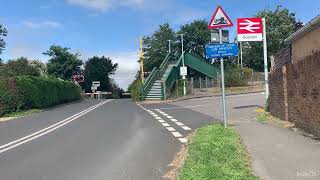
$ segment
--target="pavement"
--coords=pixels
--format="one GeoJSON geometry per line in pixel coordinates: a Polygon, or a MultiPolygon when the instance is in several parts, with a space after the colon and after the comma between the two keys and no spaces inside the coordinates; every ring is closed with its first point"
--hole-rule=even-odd
{"type": "MultiPolygon", "coordinates": [[[[259,93],[229,96],[227,98],[227,109],[229,122],[239,133],[251,157],[253,172],[264,180],[281,180],[285,179],[296,180],[312,179],[316,180],[320,180],[320,141],[312,139],[304,136],[291,130],[275,126],[271,124],[258,122],[256,118],[258,114],[256,111],[258,108],[263,107],[265,103],[263,94],[259,93]]],[[[206,98],[183,101],[173,103],[174,105],[187,108],[207,115],[217,119],[222,119],[221,100],[220,96],[213,98],[206,98]]]]}
{"type": "MultiPolygon", "coordinates": [[[[210,97],[158,104],[137,104],[127,100],[88,100],[55,107],[33,115],[4,122],[0,122],[0,179],[10,180],[43,179],[49,180],[54,179],[72,180],[111,179],[155,180],[160,179],[172,168],[168,166],[175,155],[186,142],[187,138],[195,129],[213,122],[219,122],[222,118],[221,97],[210,97]]],[[[303,136],[292,131],[256,121],[257,112],[254,110],[264,106],[264,95],[260,93],[227,96],[228,119],[230,124],[236,128],[240,134],[252,157],[253,172],[264,179],[320,179],[320,146],[319,142],[303,136]]]]}

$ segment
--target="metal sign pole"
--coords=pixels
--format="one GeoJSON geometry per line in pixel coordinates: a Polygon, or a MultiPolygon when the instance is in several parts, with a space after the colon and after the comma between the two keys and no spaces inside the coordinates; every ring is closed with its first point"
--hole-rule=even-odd
{"type": "Polygon", "coordinates": [[[141,70],[140,68],[141,72],[141,79],[143,85],[144,82],[144,69],[143,54],[143,39],[144,38],[140,37],[140,62],[141,70]]]}
{"type": "Polygon", "coordinates": [[[269,89],[268,74],[268,70],[267,53],[267,43],[266,26],[266,22],[265,18],[262,18],[263,26],[263,43],[264,59],[264,63],[265,79],[265,95],[266,100],[268,100],[269,94],[269,89]]]}
{"type": "MultiPolygon", "coordinates": [[[[226,106],[225,91],[225,87],[224,72],[224,61],[222,57],[221,60],[221,74],[222,90],[222,98],[223,108],[223,112],[224,126],[227,127],[227,119],[226,106]]],[[[220,44],[224,44],[222,42],[222,28],[219,28],[220,44]]]]}
{"type": "MultiPolygon", "coordinates": [[[[181,34],[182,49],[182,66],[185,67],[184,56],[184,39],[183,38],[184,34],[181,34]]],[[[184,74],[182,78],[183,80],[183,93],[185,97],[186,95],[186,81],[185,83],[186,79],[186,77],[184,74]]]]}

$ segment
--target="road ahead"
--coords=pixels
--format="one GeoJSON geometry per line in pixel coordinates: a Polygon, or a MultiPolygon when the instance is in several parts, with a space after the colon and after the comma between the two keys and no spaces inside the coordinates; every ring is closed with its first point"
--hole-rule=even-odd
{"type": "MultiPolygon", "coordinates": [[[[61,179],[67,180],[98,179],[134,179],[141,180],[160,179],[169,170],[168,166],[181,146],[185,141],[185,137],[195,129],[205,124],[215,121],[213,117],[209,114],[194,110],[188,106],[188,102],[177,104],[145,105],[139,106],[129,100],[119,100],[97,101],[91,100],[70,104],[58,107],[27,117],[0,123],[0,179],[11,180],[42,179],[50,180],[61,179]]],[[[202,101],[188,101],[194,102],[193,106],[200,107],[202,101]]],[[[202,108],[214,108],[209,105],[202,108]]]]}

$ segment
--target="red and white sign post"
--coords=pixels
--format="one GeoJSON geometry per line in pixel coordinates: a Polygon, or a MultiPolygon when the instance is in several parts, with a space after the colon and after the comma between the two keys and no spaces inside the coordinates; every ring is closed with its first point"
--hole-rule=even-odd
{"type": "MultiPolygon", "coordinates": [[[[269,95],[268,74],[267,52],[266,28],[265,18],[238,18],[237,20],[237,24],[238,40],[241,44],[241,42],[258,41],[263,41],[264,59],[265,80],[265,90],[266,100],[268,99],[269,95]]],[[[240,50],[241,56],[242,59],[242,50],[240,50]]]]}

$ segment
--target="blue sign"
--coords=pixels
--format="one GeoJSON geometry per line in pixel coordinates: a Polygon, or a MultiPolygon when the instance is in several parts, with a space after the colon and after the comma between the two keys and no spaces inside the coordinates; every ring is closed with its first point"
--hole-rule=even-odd
{"type": "Polygon", "coordinates": [[[236,43],[226,43],[222,44],[210,44],[206,45],[206,55],[207,59],[216,58],[231,57],[238,56],[238,47],[236,43]]]}

